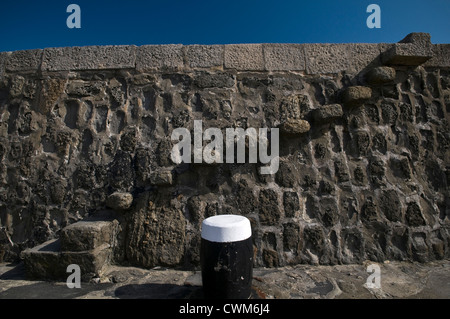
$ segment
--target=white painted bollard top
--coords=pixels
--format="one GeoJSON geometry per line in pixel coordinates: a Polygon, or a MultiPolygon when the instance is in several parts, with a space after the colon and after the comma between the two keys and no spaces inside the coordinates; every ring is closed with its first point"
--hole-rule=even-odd
{"type": "Polygon", "coordinates": [[[207,218],[203,221],[202,226],[201,237],[206,240],[213,242],[234,242],[241,241],[247,239],[252,235],[250,221],[246,217],[237,215],[218,215],[207,218]]]}

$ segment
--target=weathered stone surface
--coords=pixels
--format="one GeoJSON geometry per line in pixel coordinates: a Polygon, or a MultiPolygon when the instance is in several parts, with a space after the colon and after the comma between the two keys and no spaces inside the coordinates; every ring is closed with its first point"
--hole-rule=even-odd
{"type": "Polygon", "coordinates": [[[136,69],[141,71],[162,68],[176,69],[184,66],[182,45],[149,45],[145,46],[137,47],[136,54],[136,69]]]}
{"type": "Polygon", "coordinates": [[[390,67],[385,66],[381,66],[373,69],[368,72],[366,76],[368,83],[373,84],[381,84],[391,82],[395,80],[396,74],[396,73],[395,69],[390,67]]]}
{"type": "Polygon", "coordinates": [[[42,71],[59,71],[82,70],[122,69],[133,68],[135,67],[136,55],[136,46],[91,46],[89,47],[76,47],[52,48],[44,49],[42,61],[42,71]]]}
{"type": "Polygon", "coordinates": [[[80,267],[81,280],[86,282],[95,277],[100,277],[103,273],[103,271],[108,264],[112,257],[112,252],[109,245],[104,244],[92,250],[88,251],[71,252],[67,251],[60,251],[60,245],[59,240],[51,240],[32,249],[27,249],[22,252],[27,277],[31,279],[44,278],[48,280],[64,280],[68,278],[67,267],[74,264],[80,267]]]}
{"type": "Polygon", "coordinates": [[[343,107],[339,104],[330,104],[332,105],[327,105],[321,106],[318,108],[312,111],[312,117],[315,123],[320,123],[329,122],[334,120],[340,117],[344,114],[342,108],[343,107]]]}
{"type": "Polygon", "coordinates": [[[3,80],[3,76],[5,71],[5,67],[6,61],[9,55],[9,53],[5,52],[0,52],[0,80],[1,82],[3,80]]]}
{"type": "Polygon", "coordinates": [[[432,55],[433,57],[431,59],[424,63],[424,66],[429,67],[446,68],[450,67],[450,44],[436,44],[431,46],[432,50],[432,55]]]}
{"type": "Polygon", "coordinates": [[[266,189],[261,191],[259,196],[260,210],[260,220],[261,224],[266,225],[272,225],[277,224],[280,218],[280,211],[278,201],[278,196],[274,190],[266,189]]]}
{"type": "Polygon", "coordinates": [[[232,44],[228,45],[225,45],[225,56],[224,67],[227,69],[233,69],[245,71],[261,71],[265,69],[264,63],[263,48],[261,44],[232,44]]]}
{"type": "Polygon", "coordinates": [[[125,243],[127,259],[133,264],[147,268],[153,267],[158,265],[173,266],[179,265],[184,254],[185,230],[186,221],[181,210],[165,200],[167,195],[160,193],[149,192],[143,194],[137,201],[135,210],[130,215],[127,237],[125,243]]]}
{"type": "Polygon", "coordinates": [[[37,72],[40,67],[43,50],[39,49],[34,49],[36,50],[31,50],[17,51],[10,53],[6,61],[6,70],[12,72],[37,72]]]}
{"type": "Polygon", "coordinates": [[[391,48],[382,55],[382,60],[384,64],[391,65],[401,65],[412,66],[421,65],[433,57],[432,48],[430,42],[426,42],[418,41],[420,42],[406,43],[397,43],[391,48]]]}
{"type": "Polygon", "coordinates": [[[299,134],[303,134],[309,131],[311,127],[308,121],[300,119],[287,119],[285,122],[280,125],[280,132],[281,132],[285,134],[294,134],[292,135],[299,134]]]}
{"type": "Polygon", "coordinates": [[[172,185],[173,183],[173,175],[171,171],[169,170],[159,170],[161,171],[152,172],[150,175],[150,183],[154,185],[164,186],[165,185],[172,185]]]}
{"type": "Polygon", "coordinates": [[[222,67],[224,63],[224,45],[189,45],[184,48],[186,57],[187,65],[192,68],[209,68],[222,67]]]}
{"type": "Polygon", "coordinates": [[[113,209],[118,210],[124,210],[129,209],[133,202],[133,195],[129,193],[126,193],[116,192],[110,195],[109,195],[106,202],[107,206],[113,209]]]}
{"type": "Polygon", "coordinates": [[[346,70],[349,66],[349,46],[346,44],[305,44],[306,68],[308,74],[320,74],[337,73],[346,70]]]}
{"type": "Polygon", "coordinates": [[[349,87],[345,90],[343,98],[345,103],[351,105],[359,104],[371,98],[372,96],[372,90],[370,87],[362,86],[353,86],[349,87]]]}
{"type": "MultiPolygon", "coordinates": [[[[0,194],[1,219],[0,257],[8,261],[17,259],[22,250],[54,238],[69,237],[70,226],[107,207],[115,208],[122,231],[117,231],[110,252],[114,262],[150,267],[161,265],[199,266],[200,223],[207,216],[236,213],[248,216],[254,229],[255,266],[281,266],[300,263],[325,264],[359,263],[365,260],[435,260],[449,257],[447,190],[450,181],[448,149],[450,142],[447,123],[450,79],[448,67],[436,64],[445,57],[446,45],[430,46],[440,52],[439,60],[414,68],[396,68],[382,67],[376,53],[394,48],[395,44],[357,44],[321,45],[271,44],[226,46],[165,46],[45,49],[40,73],[20,67],[20,55],[28,67],[36,64],[39,51],[0,54],[5,65],[0,83],[0,194]],[[224,164],[188,163],[175,164],[170,157],[175,141],[169,139],[175,128],[187,128],[193,145],[193,120],[203,120],[203,129],[220,128],[225,147],[227,128],[280,128],[278,172],[270,175],[261,174],[262,162],[249,163],[247,138],[245,163],[232,162],[224,164]],[[16,69],[7,69],[9,58],[14,54],[16,69]],[[63,52],[75,53],[65,60],[63,52]],[[98,54],[89,61],[80,60],[98,54]]],[[[88,245],[101,235],[86,226],[88,237],[78,244],[72,238],[74,249],[89,249],[102,243],[88,245]]],[[[410,35],[407,46],[426,45],[428,39],[410,35]]],[[[72,235],[81,239],[87,235],[72,235]]]]}
{"type": "Polygon", "coordinates": [[[118,223],[116,220],[112,221],[92,220],[87,219],[70,225],[64,228],[61,233],[61,251],[70,251],[75,252],[93,250],[105,244],[112,246],[114,245],[116,240],[118,223]]]}
{"type": "Polygon", "coordinates": [[[302,71],[306,69],[304,49],[304,46],[299,44],[264,44],[263,46],[265,66],[265,69],[271,71],[284,71],[288,70],[297,71],[302,71]]]}

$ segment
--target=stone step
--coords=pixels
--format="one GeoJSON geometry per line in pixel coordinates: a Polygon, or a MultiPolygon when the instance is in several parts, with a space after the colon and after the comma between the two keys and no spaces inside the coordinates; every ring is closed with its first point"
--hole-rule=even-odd
{"type": "Polygon", "coordinates": [[[67,273],[67,267],[72,264],[77,264],[81,269],[81,281],[88,281],[95,277],[100,277],[106,265],[108,265],[112,257],[112,250],[111,245],[105,243],[100,245],[93,249],[84,251],[62,251],[61,239],[53,239],[35,247],[23,251],[21,255],[24,262],[27,275],[30,279],[65,280],[72,273],[67,273]]]}
{"type": "Polygon", "coordinates": [[[106,221],[102,220],[88,219],[69,225],[63,229],[60,236],[61,240],[61,250],[66,251],[79,252],[93,250],[106,244],[114,247],[119,224],[117,220],[106,221]]]}

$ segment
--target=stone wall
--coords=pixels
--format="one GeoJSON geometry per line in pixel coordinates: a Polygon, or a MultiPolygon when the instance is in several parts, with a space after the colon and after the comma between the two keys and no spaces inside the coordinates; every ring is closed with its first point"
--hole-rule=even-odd
{"type": "Polygon", "coordinates": [[[58,48],[0,53],[0,260],[16,260],[22,250],[59,237],[63,228],[87,217],[108,212],[121,223],[113,261],[142,267],[165,266],[199,266],[200,223],[206,216],[231,213],[244,215],[251,219],[254,237],[255,265],[272,267],[300,263],[323,264],[360,263],[364,261],[413,260],[422,262],[450,257],[450,178],[450,44],[432,45],[428,34],[410,34],[398,44],[271,44],[118,46],[58,48]],[[204,128],[280,128],[280,168],[274,176],[259,174],[260,164],[173,164],[170,155],[173,145],[170,134],[177,126],[192,129],[194,120],[202,120],[204,128]]]}

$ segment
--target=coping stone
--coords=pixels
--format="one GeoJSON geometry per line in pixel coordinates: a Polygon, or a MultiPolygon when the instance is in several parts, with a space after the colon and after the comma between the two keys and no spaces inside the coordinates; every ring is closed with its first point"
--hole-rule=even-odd
{"type": "Polygon", "coordinates": [[[224,45],[189,45],[184,47],[185,54],[187,66],[191,68],[206,68],[223,67],[224,61],[224,45]]]}
{"type": "Polygon", "coordinates": [[[87,46],[85,47],[74,47],[52,48],[44,49],[42,65],[42,71],[59,71],[82,70],[122,69],[135,67],[136,53],[136,46],[87,46]]]}
{"type": "Polygon", "coordinates": [[[39,49],[35,49],[31,50],[24,50],[11,52],[6,62],[6,71],[13,72],[37,72],[40,68],[43,50],[39,49]]]}
{"type": "Polygon", "coordinates": [[[265,68],[264,63],[263,48],[263,44],[230,44],[225,46],[225,58],[224,65],[226,69],[235,69],[239,71],[263,71],[265,68]]]}
{"type": "Polygon", "coordinates": [[[264,59],[265,65],[265,69],[269,71],[302,71],[306,70],[306,66],[304,49],[304,45],[298,44],[263,44],[264,59]]]}
{"type": "Polygon", "coordinates": [[[146,45],[138,47],[136,54],[136,69],[140,71],[152,69],[162,69],[166,68],[173,69],[179,69],[184,67],[183,49],[183,45],[179,44],[171,44],[169,45],[146,45]]]}

